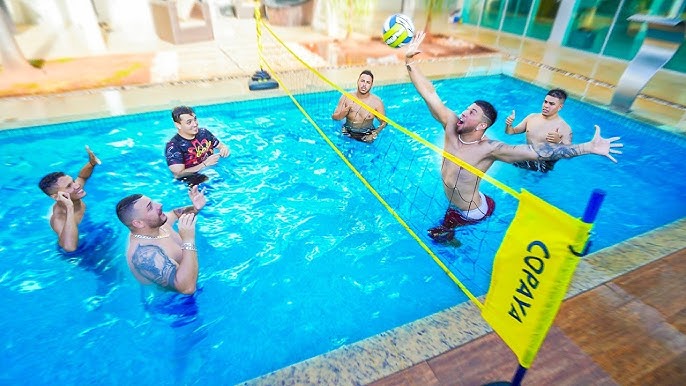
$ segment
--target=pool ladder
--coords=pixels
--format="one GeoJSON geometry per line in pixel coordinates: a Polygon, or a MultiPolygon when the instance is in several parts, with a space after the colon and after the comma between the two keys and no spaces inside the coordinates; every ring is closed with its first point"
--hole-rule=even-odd
{"type": "Polygon", "coordinates": [[[677,18],[669,18],[657,16],[636,14],[628,18],[629,21],[647,23],[647,34],[638,52],[622,74],[618,82],[610,104],[612,108],[624,112],[630,111],[631,106],[640,92],[650,80],[673,56],[683,42],[686,35],[686,30],[684,20],[677,18]]]}

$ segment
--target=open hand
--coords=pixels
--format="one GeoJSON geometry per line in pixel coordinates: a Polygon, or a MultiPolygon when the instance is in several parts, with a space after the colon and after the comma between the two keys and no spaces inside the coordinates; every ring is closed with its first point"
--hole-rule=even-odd
{"type": "Polygon", "coordinates": [[[102,164],[101,163],[101,162],[97,156],[92,152],[88,145],[85,145],[85,148],[88,154],[89,158],[89,163],[94,166],[97,164],[98,165],[102,164]]]}
{"type": "Polygon", "coordinates": [[[407,46],[405,56],[407,59],[411,58],[420,53],[419,47],[425,37],[425,31],[418,31],[407,46]]]}
{"type": "Polygon", "coordinates": [[[604,138],[600,136],[600,129],[598,125],[595,125],[595,133],[593,138],[590,143],[591,145],[591,153],[606,156],[612,161],[616,163],[618,161],[610,154],[622,154],[622,152],[613,148],[623,147],[623,143],[614,143],[621,138],[619,137],[604,138]]]}
{"type": "Polygon", "coordinates": [[[197,185],[194,185],[189,191],[189,196],[193,205],[197,212],[198,211],[206,204],[206,197],[204,196],[204,192],[203,192],[199,190],[197,185]]]}

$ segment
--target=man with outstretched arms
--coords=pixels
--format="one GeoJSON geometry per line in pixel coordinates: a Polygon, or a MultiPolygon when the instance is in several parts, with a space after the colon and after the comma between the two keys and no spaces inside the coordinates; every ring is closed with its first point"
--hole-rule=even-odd
{"type": "MultiPolygon", "coordinates": [[[[554,160],[590,154],[595,154],[608,157],[611,161],[616,162],[611,153],[622,153],[614,148],[624,146],[616,142],[620,137],[615,137],[607,139],[600,136],[600,128],[596,126],[595,134],[591,141],[575,145],[545,143],[513,146],[486,137],[485,132],[497,119],[497,112],[489,102],[477,100],[459,114],[447,108],[438,95],[432,83],[420,71],[413,58],[420,53],[419,47],[425,36],[424,32],[419,32],[408,45],[406,52],[406,65],[411,81],[425,102],[433,117],[440,123],[444,130],[444,151],[458,158],[484,173],[491,167],[496,160],[511,163],[523,161],[554,160]]],[[[480,191],[480,178],[452,161],[444,158],[442,163],[441,174],[444,190],[449,205],[441,225],[429,230],[429,236],[438,241],[446,241],[454,238],[454,227],[480,222],[494,212],[495,202],[480,191]]]]}

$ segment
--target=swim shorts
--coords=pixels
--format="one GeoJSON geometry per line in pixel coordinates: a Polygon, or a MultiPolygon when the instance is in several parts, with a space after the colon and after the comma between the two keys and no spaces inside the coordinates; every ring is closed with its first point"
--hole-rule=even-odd
{"type": "Polygon", "coordinates": [[[364,137],[372,133],[376,129],[373,125],[366,128],[354,128],[347,124],[343,124],[342,132],[344,135],[350,137],[359,141],[363,141],[364,137]]]}
{"type": "Polygon", "coordinates": [[[454,229],[459,226],[472,225],[484,220],[494,212],[495,208],[495,201],[490,197],[480,193],[481,199],[481,204],[478,208],[470,210],[466,212],[452,205],[447,210],[441,225],[435,227],[428,230],[429,237],[438,242],[446,242],[454,239],[454,229]]]}

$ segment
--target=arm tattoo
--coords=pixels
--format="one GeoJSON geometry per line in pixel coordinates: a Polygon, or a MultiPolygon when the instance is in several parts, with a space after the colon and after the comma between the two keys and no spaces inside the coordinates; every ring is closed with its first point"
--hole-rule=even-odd
{"type": "Polygon", "coordinates": [[[163,249],[155,245],[139,245],[136,249],[132,257],[132,262],[137,271],[145,278],[163,287],[174,287],[175,278],[177,270],[176,266],[167,255],[163,249]]]}
{"type": "Polygon", "coordinates": [[[538,154],[540,160],[558,160],[564,158],[572,158],[581,155],[580,151],[578,146],[572,145],[554,145],[547,142],[537,147],[532,147],[534,151],[538,154]]]}
{"type": "Polygon", "coordinates": [[[177,218],[178,218],[183,214],[188,213],[192,213],[197,214],[198,212],[195,208],[194,206],[186,206],[188,207],[178,208],[174,209],[173,211],[177,218]]]}

